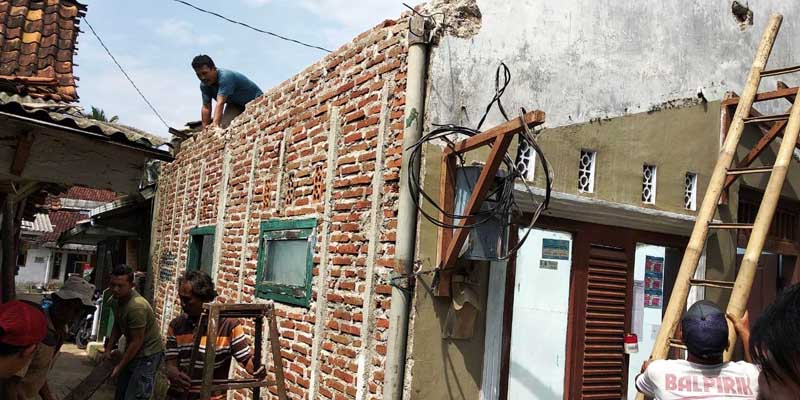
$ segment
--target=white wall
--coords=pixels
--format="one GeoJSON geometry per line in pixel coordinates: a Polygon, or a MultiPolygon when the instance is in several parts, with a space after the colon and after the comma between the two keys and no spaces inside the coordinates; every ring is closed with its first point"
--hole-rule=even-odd
{"type": "MultiPolygon", "coordinates": [[[[476,36],[468,38],[445,37],[431,54],[431,91],[427,103],[428,121],[435,123],[457,123],[474,127],[494,93],[494,71],[501,60],[507,63],[513,75],[511,84],[503,97],[505,108],[515,116],[521,107],[544,110],[547,114],[546,126],[558,126],[649,110],[654,106],[671,100],[696,96],[697,88],[702,86],[708,100],[720,99],[724,92],[732,90],[740,93],[768,17],[773,12],[782,12],[785,18],[769,65],[775,67],[800,64],[800,41],[794,40],[800,32],[800,3],[795,0],[768,0],[748,3],[754,13],[754,24],[742,32],[731,11],[731,0],[672,0],[650,1],[622,0],[566,0],[562,1],[532,0],[476,0],[482,15],[482,25],[476,36]]],[[[774,90],[775,78],[765,78],[761,90],[774,90]]],[[[798,83],[798,74],[778,77],[791,85],[798,83]]],[[[500,121],[499,113],[493,113],[486,124],[490,127],[500,121]]]]}
{"type": "Polygon", "coordinates": [[[48,266],[52,259],[51,252],[49,249],[30,249],[27,251],[26,262],[26,266],[19,268],[19,273],[14,280],[18,284],[25,284],[29,283],[36,284],[46,284],[48,280],[47,272],[49,271],[48,266]],[[38,258],[40,262],[36,262],[38,258]]]}

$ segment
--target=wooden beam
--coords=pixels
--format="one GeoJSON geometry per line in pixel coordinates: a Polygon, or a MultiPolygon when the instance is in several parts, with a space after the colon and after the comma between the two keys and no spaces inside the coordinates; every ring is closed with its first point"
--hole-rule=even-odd
{"type": "Polygon", "coordinates": [[[0,286],[3,288],[1,301],[4,303],[16,298],[15,287],[16,259],[16,237],[15,233],[16,209],[12,196],[6,196],[2,206],[2,224],[0,227],[0,242],[2,242],[2,264],[0,264],[0,286]]]}
{"type": "MultiPolygon", "coordinates": [[[[755,96],[754,102],[760,102],[777,99],[790,97],[797,94],[799,88],[795,87],[793,88],[784,88],[769,92],[760,93],[755,96]]],[[[735,98],[726,99],[721,102],[722,106],[729,105],[735,105],[739,103],[739,97],[733,97],[735,98]]]]}
{"type": "MultiPolygon", "coordinates": [[[[512,141],[514,135],[524,128],[517,119],[515,127],[510,125],[510,121],[485,133],[491,134],[494,139],[492,149],[486,164],[482,170],[462,215],[473,215],[478,212],[490,187],[494,182],[497,172],[512,141]],[[498,130],[501,126],[505,130],[498,130]]],[[[459,227],[455,229],[453,236],[442,259],[439,269],[446,269],[453,266],[469,233],[469,229],[463,227],[474,222],[475,217],[470,217],[457,224],[459,227]]],[[[469,144],[464,144],[468,139],[455,146],[469,147],[469,144]]]]}
{"type": "MultiPolygon", "coordinates": [[[[513,119],[479,134],[455,144],[454,148],[446,147],[444,151],[445,156],[455,153],[462,153],[470,151],[487,144],[494,142],[498,136],[521,133],[524,129],[519,119],[513,119]]],[[[522,116],[524,123],[530,127],[534,127],[542,124],[545,120],[545,112],[536,110],[527,113],[522,116]]]]}
{"type": "MultiPolygon", "coordinates": [[[[773,123],[771,128],[758,142],[742,160],[738,163],[736,168],[745,168],[750,166],[754,160],[760,156],[767,147],[771,144],[773,140],[781,134],[785,128],[787,121],[780,121],[773,123]]],[[[728,175],[726,178],[723,189],[727,190],[740,175],[728,175]]],[[[792,110],[790,108],[787,112],[792,110]]]]}
{"type": "MultiPolygon", "coordinates": [[[[454,203],[456,175],[457,168],[455,154],[443,156],[441,170],[439,205],[445,212],[453,213],[454,209],[454,203]]],[[[445,227],[439,229],[437,259],[437,265],[441,265],[449,244],[452,240],[453,236],[453,230],[445,227]]],[[[435,291],[437,296],[450,296],[450,283],[451,273],[448,271],[441,271],[439,277],[438,284],[435,291]]],[[[446,215],[443,211],[440,215],[440,220],[447,224],[453,224],[453,219],[446,215]]]]}
{"type": "Polygon", "coordinates": [[[10,169],[10,173],[13,175],[20,176],[24,170],[30,156],[31,150],[34,140],[34,136],[31,132],[27,132],[19,137],[14,156],[10,169]]]}

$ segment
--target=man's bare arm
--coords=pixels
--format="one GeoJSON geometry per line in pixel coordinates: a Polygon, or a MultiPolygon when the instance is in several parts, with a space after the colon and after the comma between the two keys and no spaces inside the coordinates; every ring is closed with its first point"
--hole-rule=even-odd
{"type": "Polygon", "coordinates": [[[212,120],[211,116],[212,114],[212,107],[210,103],[208,104],[203,104],[201,110],[201,117],[202,125],[204,129],[209,125],[211,124],[212,120]]]}
{"type": "Polygon", "coordinates": [[[216,106],[214,113],[213,125],[218,126],[220,125],[224,111],[224,108],[227,101],[227,97],[222,95],[217,95],[216,106]]]}
{"type": "Polygon", "coordinates": [[[126,348],[122,358],[114,370],[114,377],[132,360],[135,358],[142,346],[144,341],[144,328],[130,330],[130,336],[126,336],[126,348]]]}

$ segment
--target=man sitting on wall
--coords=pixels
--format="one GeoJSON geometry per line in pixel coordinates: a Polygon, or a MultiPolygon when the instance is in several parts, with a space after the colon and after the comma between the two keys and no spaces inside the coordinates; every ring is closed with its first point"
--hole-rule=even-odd
{"type": "Polygon", "coordinates": [[[756,363],[762,368],[759,378],[759,398],[767,400],[795,400],[800,399],[800,284],[786,290],[772,305],[770,305],[754,326],[750,350],[756,363]]]}
{"type": "MultiPolygon", "coordinates": [[[[179,281],[179,295],[183,312],[169,323],[166,345],[167,375],[171,383],[168,396],[173,399],[181,399],[184,392],[189,391],[189,399],[199,399],[199,383],[191,381],[189,376],[183,371],[188,371],[198,323],[203,310],[203,304],[214,301],[217,296],[213,282],[207,274],[201,271],[188,271],[179,281]]],[[[262,366],[256,370],[247,337],[239,320],[231,318],[221,318],[218,327],[219,334],[216,344],[216,355],[214,371],[214,379],[227,379],[229,372],[232,358],[236,358],[237,362],[244,367],[248,374],[260,379],[266,376],[266,369],[262,366]]],[[[194,379],[200,380],[202,372],[202,362],[205,358],[205,347],[206,339],[205,332],[202,332],[201,343],[199,350],[199,363],[194,366],[194,379]]],[[[225,393],[212,393],[212,399],[225,399],[225,393]]]]}
{"type": "Polygon", "coordinates": [[[198,78],[201,82],[200,86],[203,104],[201,111],[202,124],[204,129],[209,126],[227,127],[233,119],[244,111],[245,105],[254,99],[262,95],[262,91],[256,84],[240,73],[225,69],[217,69],[212,59],[206,55],[198,55],[193,60],[191,64],[198,78]],[[213,112],[212,119],[212,100],[216,100],[216,108],[213,112]]]}
{"type": "MultiPolygon", "coordinates": [[[[47,334],[47,323],[46,318],[42,310],[35,306],[19,300],[14,300],[0,305],[0,380],[11,377],[30,363],[39,344],[47,334]]],[[[0,386],[4,386],[6,382],[0,381],[0,386]]]]}
{"type": "Polygon", "coordinates": [[[7,393],[7,400],[20,400],[35,399],[54,400],[55,396],[51,391],[47,381],[47,376],[53,366],[66,337],[70,326],[74,321],[95,309],[92,299],[95,287],[80,277],[75,275],[69,277],[64,285],[55,293],[51,297],[53,302],[50,308],[44,311],[47,322],[47,334],[41,342],[28,365],[17,373],[15,377],[9,380],[9,387],[14,387],[14,393],[7,393]]]}
{"type": "MultiPolygon", "coordinates": [[[[673,400],[689,398],[720,399],[734,398],[756,400],[758,393],[758,367],[748,362],[723,362],[723,354],[728,344],[728,327],[725,315],[721,309],[710,301],[699,301],[690,307],[682,319],[683,338],[688,350],[688,360],[657,360],[645,363],[643,371],[636,379],[636,388],[647,396],[660,400],[673,400]]],[[[731,319],[747,350],[749,339],[748,320],[746,316],[741,320],[731,319]]],[[[745,360],[750,360],[749,350],[745,351],[745,360]]]]}

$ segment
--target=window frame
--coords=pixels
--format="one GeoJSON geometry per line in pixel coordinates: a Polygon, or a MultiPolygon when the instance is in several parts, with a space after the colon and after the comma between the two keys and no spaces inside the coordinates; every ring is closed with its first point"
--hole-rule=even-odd
{"type": "Polygon", "coordinates": [[[273,300],[279,302],[309,308],[312,291],[312,278],[314,249],[316,242],[316,236],[317,218],[307,218],[305,219],[283,220],[269,220],[261,222],[259,232],[259,242],[255,290],[257,298],[273,300]],[[274,283],[264,283],[263,278],[265,273],[267,252],[264,239],[280,240],[279,235],[285,234],[286,231],[300,231],[295,239],[307,239],[306,267],[305,286],[293,286],[274,283]],[[303,296],[292,295],[292,292],[301,288],[305,291],[303,296]]]}
{"type": "MultiPolygon", "coordinates": [[[[215,230],[216,226],[212,225],[192,228],[189,232],[189,240],[187,246],[187,251],[186,272],[193,271],[200,271],[201,269],[199,264],[203,240],[199,241],[195,240],[195,237],[202,236],[210,236],[215,237],[215,230]]],[[[207,272],[210,276],[213,272],[213,264],[212,266],[212,271],[207,272]]],[[[212,259],[213,257],[213,248],[212,250],[212,259]]]]}

